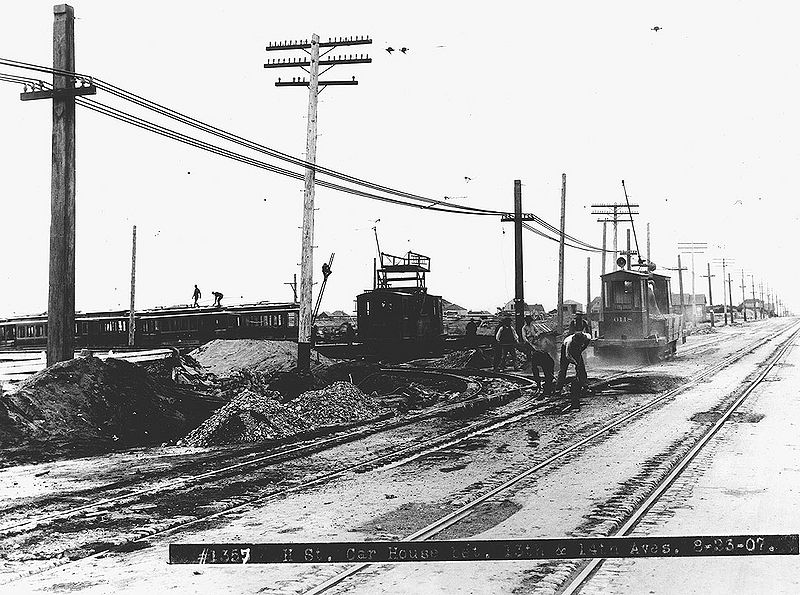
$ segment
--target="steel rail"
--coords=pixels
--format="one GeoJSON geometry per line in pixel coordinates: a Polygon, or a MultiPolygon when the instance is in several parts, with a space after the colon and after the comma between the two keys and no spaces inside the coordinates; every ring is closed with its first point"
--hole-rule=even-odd
{"type": "MultiPolygon", "coordinates": [[[[662,479],[647,498],[628,516],[628,520],[611,536],[628,536],[652,507],[674,483],[701,451],[712,439],[744,401],[762,384],[764,380],[792,346],[800,333],[798,327],[773,355],[769,362],[749,384],[743,393],[730,404],[721,416],[706,432],[684,456],[666,477],[662,479]]],[[[571,595],[580,591],[602,565],[604,558],[594,558],[585,564],[584,568],[576,575],[562,591],[563,595],[571,595]]]]}
{"type": "MultiPolygon", "coordinates": [[[[448,528],[472,514],[479,505],[503,492],[532,475],[623,424],[639,416],[660,404],[704,380],[709,374],[720,371],[774,339],[773,335],[736,351],[722,360],[697,372],[688,378],[687,382],[662,394],[649,402],[631,411],[620,416],[589,435],[577,441],[510,479],[427,526],[405,537],[399,541],[423,541],[448,528]]],[[[308,590],[303,595],[320,595],[373,564],[364,563],[355,565],[308,590]]],[[[800,332],[800,324],[795,324],[791,335],[789,342],[800,332]]],[[[783,328],[782,334],[788,332],[783,328]]]]}

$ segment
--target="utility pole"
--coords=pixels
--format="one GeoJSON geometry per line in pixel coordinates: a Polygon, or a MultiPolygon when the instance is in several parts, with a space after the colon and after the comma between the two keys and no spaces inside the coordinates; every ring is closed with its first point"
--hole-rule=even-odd
{"type": "Polygon", "coordinates": [[[714,327],[715,325],[715,315],[713,309],[712,285],[711,280],[715,275],[712,275],[711,272],[710,263],[707,263],[707,275],[701,275],[708,278],[709,305],[710,310],[711,326],[714,327]]]}
{"type": "Polygon", "coordinates": [[[723,258],[719,259],[715,259],[715,264],[721,264],[722,268],[723,305],[725,313],[725,324],[728,325],[728,311],[730,310],[730,319],[731,325],[734,321],[734,316],[732,310],[732,298],[730,292],[730,284],[728,284],[727,294],[727,300],[726,297],[726,267],[734,263],[734,259],[723,258]]]}
{"type": "MultiPolygon", "coordinates": [[[[47,327],[47,366],[70,359],[74,356],[75,315],[75,95],[96,94],[96,88],[81,80],[79,86],[75,76],[53,73],[53,89],[43,89],[20,93],[20,100],[52,99],[52,154],[48,316],[47,327]]],[[[75,72],[74,11],[68,4],[54,5],[53,46],[53,68],[60,71],[75,72]]]]}
{"type": "Polygon", "coordinates": [[[651,256],[650,247],[650,224],[649,221],[646,225],[646,233],[647,237],[646,250],[646,256],[648,265],[650,264],[651,260],[650,261],[651,256]]]}
{"type": "Polygon", "coordinates": [[[756,300],[754,280],[754,276],[752,274],[750,275],[751,279],[751,285],[752,297],[753,305],[754,319],[758,320],[758,311],[756,308],[756,300]]]}
{"type": "Polygon", "coordinates": [[[683,279],[682,274],[684,270],[688,270],[684,267],[682,267],[681,260],[681,256],[679,253],[677,257],[678,263],[678,267],[674,268],[664,267],[668,270],[674,271],[677,270],[679,278],[680,305],[681,319],[681,335],[683,338],[683,343],[687,342],[686,341],[685,336],[683,332],[683,321],[685,317],[683,315],[685,311],[684,304],[684,296],[683,279]]]}
{"type": "Polygon", "coordinates": [[[279,79],[274,85],[278,87],[308,87],[309,91],[306,154],[306,168],[304,180],[304,192],[302,236],[297,368],[300,372],[310,371],[310,357],[313,311],[312,302],[313,268],[314,204],[317,129],[317,114],[318,94],[328,85],[358,85],[355,77],[350,81],[320,80],[320,66],[326,67],[323,73],[338,64],[352,64],[371,63],[371,59],[362,55],[319,60],[336,47],[371,44],[372,40],[368,38],[351,38],[331,40],[320,44],[318,34],[313,34],[311,41],[271,43],[266,47],[266,51],[301,50],[309,54],[309,58],[295,59],[275,59],[264,64],[264,68],[282,68],[291,67],[300,68],[309,74],[309,80],[298,78],[284,82],[279,79]],[[321,47],[330,48],[320,55],[321,47]]]}
{"type": "Polygon", "coordinates": [[[763,281],[760,281],[759,286],[760,294],[761,306],[760,308],[761,312],[761,316],[762,320],[765,316],[764,311],[764,296],[763,281]]]}
{"type": "Polygon", "coordinates": [[[627,270],[631,271],[631,257],[632,253],[631,248],[631,242],[630,244],[631,236],[630,229],[626,229],[626,250],[625,254],[627,255],[627,262],[626,266],[627,270]]]}
{"type": "Polygon", "coordinates": [[[742,292],[743,306],[744,322],[747,322],[747,312],[745,292],[745,274],[743,269],[742,272],[742,279],[741,286],[742,292]]]}
{"type": "Polygon", "coordinates": [[[729,300],[731,311],[731,324],[735,323],[734,322],[735,317],[732,302],[732,287],[731,282],[732,284],[730,272],[729,274],[728,272],[728,290],[729,300]]]}
{"type": "Polygon", "coordinates": [[[285,282],[284,285],[289,285],[293,292],[293,303],[298,303],[297,294],[297,276],[295,273],[293,276],[293,281],[291,282],[285,282]]]}
{"type": "Polygon", "coordinates": [[[558,328],[557,330],[559,335],[563,332],[564,322],[563,303],[564,297],[563,293],[564,283],[564,251],[565,229],[565,214],[566,192],[566,174],[562,173],[561,210],[559,248],[559,268],[558,291],[558,313],[557,320],[558,328]]]}
{"type": "Polygon", "coordinates": [[[591,320],[590,316],[591,312],[591,300],[592,302],[591,293],[591,261],[590,257],[587,257],[587,275],[586,298],[587,298],[586,305],[586,316],[591,326],[591,320]]]}
{"type": "Polygon", "coordinates": [[[128,345],[132,347],[135,345],[135,282],[136,260],[136,226],[133,224],[132,235],[132,246],[131,269],[131,281],[130,304],[128,330],[129,330],[128,345]]]}
{"type": "Polygon", "coordinates": [[[695,278],[695,271],[694,254],[706,252],[707,247],[707,243],[703,242],[678,242],[678,249],[683,253],[691,253],[691,300],[692,314],[691,319],[694,327],[696,324],[696,301],[695,278]]]}
{"type": "MultiPolygon", "coordinates": [[[[633,223],[631,215],[638,215],[638,212],[628,211],[628,205],[623,203],[603,203],[591,205],[593,215],[600,215],[596,222],[603,223],[603,254],[602,275],[606,274],[607,270],[606,265],[606,227],[608,223],[612,223],[613,239],[613,263],[615,263],[618,256],[618,242],[617,238],[618,230],[618,224],[628,222],[633,223]]],[[[630,204],[631,209],[638,208],[639,204],[630,204]]],[[[612,268],[617,265],[612,264],[612,268]]]]}
{"type": "Polygon", "coordinates": [[[514,225],[515,247],[515,297],[514,301],[515,313],[515,327],[520,338],[524,321],[524,292],[522,234],[523,230],[521,184],[521,180],[514,180],[514,225]]]}

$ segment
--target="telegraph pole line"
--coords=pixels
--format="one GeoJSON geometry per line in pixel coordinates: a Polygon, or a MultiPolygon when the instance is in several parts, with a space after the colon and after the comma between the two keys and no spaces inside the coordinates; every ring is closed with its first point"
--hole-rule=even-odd
{"type": "MultiPolygon", "coordinates": [[[[74,356],[75,313],[75,97],[79,95],[96,94],[96,87],[83,81],[78,81],[75,76],[53,73],[53,89],[43,89],[20,93],[20,100],[52,99],[52,141],[51,208],[47,337],[47,366],[70,359],[74,356]]],[[[54,5],[53,44],[53,68],[60,71],[75,72],[74,11],[69,4],[54,5]]]]}
{"type": "Polygon", "coordinates": [[[523,244],[522,235],[523,227],[521,180],[514,180],[514,226],[515,248],[515,297],[514,301],[515,315],[515,327],[520,338],[524,321],[524,309],[523,244]]]}
{"type": "Polygon", "coordinates": [[[696,327],[696,301],[695,278],[695,271],[694,254],[706,252],[707,247],[707,243],[703,242],[678,242],[678,248],[680,252],[691,254],[691,287],[692,325],[696,327]]]}
{"type": "Polygon", "coordinates": [[[565,214],[566,192],[566,174],[562,173],[561,210],[560,226],[559,249],[559,266],[558,289],[558,313],[557,317],[558,331],[559,336],[563,332],[564,322],[563,304],[564,296],[564,252],[565,230],[565,214]]]}
{"type": "Polygon", "coordinates": [[[758,317],[758,311],[756,307],[756,297],[755,290],[754,277],[751,273],[750,278],[751,276],[751,286],[753,305],[754,317],[757,321],[758,317]]]}
{"type": "Polygon", "coordinates": [[[765,308],[764,307],[764,298],[763,281],[760,281],[759,286],[760,293],[761,307],[761,316],[762,320],[765,317],[764,312],[765,308]]]}
{"type": "Polygon", "coordinates": [[[287,285],[292,289],[293,293],[293,303],[298,303],[297,294],[297,276],[298,275],[294,274],[292,282],[285,282],[284,285],[287,285]]]}
{"type": "Polygon", "coordinates": [[[320,80],[320,76],[336,65],[371,63],[371,58],[361,55],[320,59],[337,47],[371,44],[372,40],[366,37],[328,39],[328,42],[320,42],[318,34],[313,34],[311,40],[271,43],[266,47],[267,51],[301,50],[308,54],[308,58],[296,59],[274,59],[264,64],[264,68],[300,68],[309,74],[309,79],[294,77],[291,82],[278,79],[274,86],[281,87],[308,87],[309,95],[307,133],[306,168],[304,180],[304,191],[299,314],[297,367],[300,372],[310,371],[310,361],[313,309],[312,301],[313,273],[314,201],[317,130],[317,109],[319,93],[328,85],[358,85],[354,76],[351,81],[343,80],[320,80]],[[319,54],[322,47],[328,48],[324,53],[319,54]],[[320,65],[326,68],[320,74],[320,65]]]}
{"type": "Polygon", "coordinates": [[[732,284],[731,275],[732,274],[728,273],[728,292],[731,310],[731,324],[735,323],[734,322],[735,317],[732,302],[732,284]]]}
{"type": "Polygon", "coordinates": [[[128,343],[131,347],[135,345],[135,282],[136,260],[136,226],[133,224],[132,235],[132,245],[131,268],[131,281],[130,304],[128,330],[129,330],[128,343]]]}
{"type": "Polygon", "coordinates": [[[701,275],[708,278],[709,305],[710,310],[711,326],[714,327],[715,325],[715,315],[713,309],[712,285],[711,280],[715,275],[712,275],[710,266],[711,267],[710,263],[707,263],[707,275],[701,275]]]}
{"type": "MultiPolygon", "coordinates": [[[[730,295],[730,287],[728,287],[728,295],[726,301],[726,266],[733,264],[734,260],[722,257],[721,259],[714,259],[715,265],[722,265],[722,277],[723,299],[723,306],[725,325],[728,325],[728,311],[732,303],[732,299],[730,295]]],[[[733,313],[731,310],[730,314],[731,320],[731,325],[733,322],[733,313]]]]}

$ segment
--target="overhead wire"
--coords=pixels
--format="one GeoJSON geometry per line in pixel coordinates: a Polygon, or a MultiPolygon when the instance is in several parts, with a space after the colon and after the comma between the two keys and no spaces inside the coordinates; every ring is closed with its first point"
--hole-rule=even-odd
{"type": "MultiPolygon", "coordinates": [[[[428,204],[417,204],[382,196],[322,180],[315,180],[321,186],[355,195],[400,205],[442,212],[496,216],[506,214],[506,212],[451,203],[442,208],[442,201],[409,193],[371,182],[314,164],[228,132],[147,99],[93,76],[4,58],[0,58],[0,64],[46,73],[70,76],[90,83],[120,98],[223,139],[303,167],[313,167],[317,172],[352,183],[428,204]]],[[[153,123],[118,109],[84,97],[78,97],[75,102],[89,109],[192,146],[282,175],[302,180],[302,174],[242,155],[153,123]]],[[[581,250],[599,252],[604,250],[565,233],[565,245],[581,250]]],[[[534,214],[533,221],[547,230],[560,235],[560,230],[534,214]]],[[[560,241],[525,223],[525,228],[552,241],[560,241]]],[[[9,82],[22,82],[11,78],[18,78],[25,82],[43,82],[33,78],[7,75],[9,82]]]]}

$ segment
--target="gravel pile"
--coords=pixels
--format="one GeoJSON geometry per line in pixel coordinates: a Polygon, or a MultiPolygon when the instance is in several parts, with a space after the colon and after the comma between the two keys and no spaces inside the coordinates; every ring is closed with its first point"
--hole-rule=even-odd
{"type": "Polygon", "coordinates": [[[378,416],[382,413],[383,409],[378,400],[365,394],[351,383],[340,381],[322,389],[304,393],[295,401],[288,405],[296,414],[308,423],[314,426],[321,427],[368,420],[378,416]]]}
{"type": "Polygon", "coordinates": [[[275,440],[301,433],[307,429],[306,423],[278,401],[280,394],[274,393],[272,397],[245,390],[217,411],[207,420],[177,444],[189,446],[206,446],[275,440]]]}
{"type": "Polygon", "coordinates": [[[286,403],[280,403],[282,395],[276,392],[260,394],[247,390],[232,398],[230,402],[218,410],[205,422],[180,441],[178,445],[197,446],[208,446],[276,440],[337,425],[367,421],[378,417],[385,411],[377,400],[363,393],[349,382],[336,382],[323,389],[305,392],[296,399],[286,403]]]}

